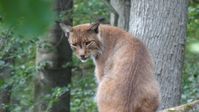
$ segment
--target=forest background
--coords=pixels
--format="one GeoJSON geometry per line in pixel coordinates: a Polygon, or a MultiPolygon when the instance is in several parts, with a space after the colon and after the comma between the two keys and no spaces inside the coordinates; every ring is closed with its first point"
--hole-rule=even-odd
{"type": "MultiPolygon", "coordinates": [[[[32,111],[35,105],[34,98],[34,87],[35,89],[34,81],[38,71],[40,68],[35,64],[36,60],[36,47],[38,44],[40,39],[48,30],[54,20],[62,20],[64,17],[58,17],[50,10],[54,2],[46,0],[26,0],[28,1],[20,0],[16,0],[15,5],[8,0],[1,0],[0,3],[0,86],[1,100],[5,98],[4,93],[9,96],[6,103],[0,101],[1,105],[0,108],[8,110],[11,112],[28,112],[32,111]],[[23,18],[18,18],[21,10],[23,10],[23,18]],[[30,3],[32,7],[23,7],[29,4],[30,3]],[[21,9],[17,8],[19,5],[21,9]],[[43,18],[39,20],[36,18],[43,18]]],[[[48,100],[48,104],[46,110],[48,112],[49,110],[61,95],[70,90],[71,97],[70,104],[70,108],[71,112],[93,112],[97,111],[96,105],[94,101],[96,86],[94,75],[94,66],[91,60],[85,64],[80,62],[74,55],[69,66],[72,68],[72,82],[66,87],[60,87],[52,88],[51,92],[45,95],[44,100],[48,100]]],[[[190,1],[188,9],[187,37],[186,41],[182,82],[182,87],[181,104],[191,102],[199,98],[199,28],[199,2],[195,1],[190,1]]],[[[97,18],[102,16],[106,18],[108,23],[110,19],[110,10],[101,0],[73,0],[73,9],[69,10],[68,14],[72,15],[72,24],[76,25],[84,23],[93,23],[97,18]]]]}

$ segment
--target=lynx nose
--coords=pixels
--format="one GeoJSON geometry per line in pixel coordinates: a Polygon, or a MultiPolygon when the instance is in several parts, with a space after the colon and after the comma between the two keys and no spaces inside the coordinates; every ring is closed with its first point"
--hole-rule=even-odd
{"type": "Polygon", "coordinates": [[[80,55],[81,59],[86,59],[85,55],[80,55]]]}

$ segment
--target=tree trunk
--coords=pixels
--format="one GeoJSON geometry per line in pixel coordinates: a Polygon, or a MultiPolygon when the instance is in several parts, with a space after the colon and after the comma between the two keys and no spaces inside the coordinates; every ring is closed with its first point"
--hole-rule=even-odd
{"type": "MultiPolygon", "coordinates": [[[[10,104],[11,100],[11,91],[12,87],[10,83],[9,85],[4,86],[6,87],[1,88],[2,91],[0,91],[0,112],[9,112],[9,108],[8,108],[10,104]]],[[[8,80],[11,76],[12,68],[8,66],[6,67],[4,67],[0,69],[0,80],[5,82],[8,81],[8,80]]],[[[10,65],[11,65],[11,62],[9,62],[5,64],[10,65]]]]}
{"type": "MultiPolygon", "coordinates": [[[[187,9],[188,5],[188,0],[167,0],[169,1],[161,0],[131,0],[130,4],[130,10],[129,29],[128,31],[134,35],[142,40],[147,46],[152,54],[155,64],[155,73],[160,84],[161,90],[161,98],[162,96],[161,105],[161,109],[170,107],[178,105],[180,103],[181,93],[181,79],[183,60],[184,51],[184,47],[186,35],[187,9]]],[[[121,0],[112,0],[115,6],[114,6],[119,13],[127,13],[120,7],[124,7],[126,4],[117,5],[121,0]]],[[[119,24],[125,25],[124,18],[121,23],[119,19],[119,24]]],[[[125,14],[118,14],[121,15],[125,14]]]]}
{"type": "Polygon", "coordinates": [[[9,108],[8,107],[10,103],[11,99],[11,90],[12,86],[8,86],[3,89],[2,90],[0,93],[0,112],[9,112],[9,108]]]}
{"type": "MultiPolygon", "coordinates": [[[[46,111],[55,112],[69,112],[70,110],[70,91],[67,91],[62,94],[57,98],[59,99],[54,101],[56,102],[49,102],[53,99],[45,99],[48,95],[52,93],[51,89],[54,89],[58,87],[67,87],[68,85],[71,81],[71,70],[67,65],[71,62],[72,52],[70,48],[66,37],[64,37],[64,34],[60,28],[58,23],[55,23],[54,27],[50,30],[48,35],[44,38],[42,38],[38,45],[37,50],[36,63],[38,71],[38,74],[36,79],[35,80],[35,101],[34,112],[42,112],[46,111]]],[[[73,1],[71,0],[56,0],[56,3],[55,10],[59,18],[61,14],[65,14],[64,23],[70,25],[72,24],[72,18],[70,14],[71,10],[73,6],[73,1]]]]}
{"type": "MultiPolygon", "coordinates": [[[[9,106],[11,102],[11,96],[12,84],[3,85],[6,87],[1,88],[0,95],[0,112],[10,112],[9,110],[9,106]]],[[[1,63],[5,63],[3,64],[7,66],[2,66],[0,65],[1,66],[0,69],[0,81],[7,82],[10,77],[11,77],[11,73],[13,70],[12,66],[11,68],[10,66],[14,63],[13,59],[9,58],[5,59],[5,57],[9,57],[7,56],[11,53],[9,52],[5,54],[0,58],[1,63]]],[[[4,47],[8,41],[11,41],[8,38],[8,33],[9,35],[10,31],[9,29],[6,36],[5,34],[5,37],[0,37],[0,49],[4,50],[2,49],[4,49],[3,45],[4,47]]],[[[9,50],[10,52],[10,49],[9,50]]]]}

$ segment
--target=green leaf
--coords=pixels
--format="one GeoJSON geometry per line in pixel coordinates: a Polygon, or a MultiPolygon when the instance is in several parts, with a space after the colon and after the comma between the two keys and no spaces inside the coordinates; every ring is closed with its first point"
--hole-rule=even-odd
{"type": "Polygon", "coordinates": [[[49,0],[0,0],[0,17],[1,17],[3,22],[5,23],[7,27],[11,27],[14,28],[14,31],[19,34],[24,36],[27,38],[34,37],[35,35],[39,35],[43,33],[48,30],[49,27],[53,24],[55,16],[53,15],[55,15],[52,9],[52,7],[53,1],[49,0]]]}

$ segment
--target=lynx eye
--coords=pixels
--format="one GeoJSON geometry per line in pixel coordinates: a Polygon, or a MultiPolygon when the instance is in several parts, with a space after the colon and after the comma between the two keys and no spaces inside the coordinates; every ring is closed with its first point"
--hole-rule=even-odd
{"type": "Polygon", "coordinates": [[[86,42],[85,43],[86,46],[90,44],[92,42],[90,41],[86,42]]]}
{"type": "Polygon", "coordinates": [[[73,46],[76,47],[77,45],[77,43],[70,44],[73,46]]]}

